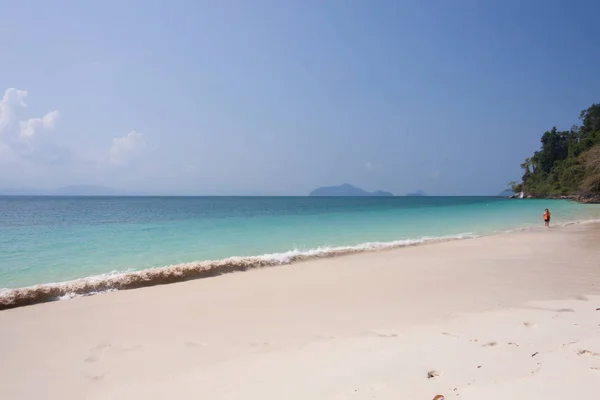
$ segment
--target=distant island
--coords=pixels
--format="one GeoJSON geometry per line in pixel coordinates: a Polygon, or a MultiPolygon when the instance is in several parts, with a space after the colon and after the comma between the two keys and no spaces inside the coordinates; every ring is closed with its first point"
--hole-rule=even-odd
{"type": "Polygon", "coordinates": [[[406,196],[412,197],[427,196],[427,194],[422,190],[417,190],[417,191],[406,194],[406,196]]]}
{"type": "Polygon", "coordinates": [[[321,187],[314,190],[308,196],[332,197],[334,196],[339,197],[366,197],[370,196],[375,197],[386,197],[395,196],[389,192],[381,191],[369,192],[346,183],[338,186],[321,187]]]}

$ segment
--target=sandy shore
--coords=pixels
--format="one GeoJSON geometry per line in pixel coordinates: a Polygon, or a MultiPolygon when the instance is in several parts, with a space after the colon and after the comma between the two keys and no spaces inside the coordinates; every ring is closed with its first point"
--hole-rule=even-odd
{"type": "Polygon", "coordinates": [[[0,399],[419,399],[430,400],[440,393],[447,399],[543,399],[596,398],[600,392],[600,225],[584,224],[313,261],[163,286],[127,291],[0,311],[0,399]]]}

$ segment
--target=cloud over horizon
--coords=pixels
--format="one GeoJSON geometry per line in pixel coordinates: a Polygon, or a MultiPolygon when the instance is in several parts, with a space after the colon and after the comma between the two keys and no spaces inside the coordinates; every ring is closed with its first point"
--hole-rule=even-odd
{"type": "Polygon", "coordinates": [[[111,147],[109,150],[109,161],[113,164],[118,165],[122,165],[138,155],[145,148],[146,144],[143,133],[135,131],[132,131],[121,137],[113,138],[111,147]]]}
{"type": "Polygon", "coordinates": [[[49,111],[41,117],[36,117],[21,119],[21,115],[28,106],[25,100],[28,95],[28,91],[14,88],[5,89],[4,94],[0,100],[0,163],[15,163],[20,164],[28,162],[53,164],[70,158],[70,151],[58,145],[49,137],[45,135],[55,129],[61,116],[58,110],[49,111]]]}
{"type": "MultiPolygon", "coordinates": [[[[62,115],[59,110],[52,110],[47,112],[40,117],[28,117],[24,115],[29,106],[25,101],[29,94],[27,90],[7,88],[0,100],[0,164],[14,165],[13,169],[5,168],[1,177],[22,180],[28,176],[17,176],[23,169],[27,169],[30,175],[34,171],[40,175],[51,174],[47,169],[35,169],[36,165],[40,166],[63,165],[71,164],[72,170],[79,170],[91,164],[102,167],[117,166],[125,165],[140,154],[146,146],[144,135],[134,130],[120,137],[113,138],[111,143],[100,156],[94,156],[95,160],[89,159],[82,155],[82,149],[67,147],[60,144],[55,133],[58,129],[62,115]]],[[[58,178],[64,178],[64,170],[58,178]]]]}
{"type": "Polygon", "coordinates": [[[20,122],[20,134],[22,138],[30,138],[35,136],[36,132],[41,128],[48,130],[54,130],[58,121],[61,116],[59,111],[55,110],[47,113],[41,118],[31,118],[27,120],[20,122]]]}

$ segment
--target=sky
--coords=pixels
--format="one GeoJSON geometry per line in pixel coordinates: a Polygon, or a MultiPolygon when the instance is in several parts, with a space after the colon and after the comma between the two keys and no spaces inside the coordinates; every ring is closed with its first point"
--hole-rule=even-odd
{"type": "Polygon", "coordinates": [[[579,112],[600,100],[600,36],[597,31],[598,1],[478,0],[380,0],[282,1],[250,0],[188,1],[124,0],[84,1],[23,0],[3,3],[0,15],[0,188],[50,188],[73,185],[97,185],[156,194],[207,195],[304,195],[316,187],[349,183],[368,190],[387,190],[399,195],[421,189],[432,195],[495,195],[521,176],[519,164],[539,147],[541,134],[554,126],[565,130],[578,123],[579,112]]]}

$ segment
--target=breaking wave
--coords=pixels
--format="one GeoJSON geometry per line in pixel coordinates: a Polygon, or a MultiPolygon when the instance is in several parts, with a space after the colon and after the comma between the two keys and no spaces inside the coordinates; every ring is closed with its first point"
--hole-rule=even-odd
{"type": "Polygon", "coordinates": [[[354,246],[322,247],[303,251],[295,250],[282,253],[267,254],[259,256],[239,257],[232,257],[220,260],[192,262],[135,271],[114,272],[58,283],[50,283],[14,289],[0,289],[0,310],[35,304],[44,302],[70,299],[74,297],[86,296],[120,290],[124,290],[173,283],[202,278],[212,277],[228,273],[258,268],[280,266],[313,259],[325,258],[358,253],[405,247],[428,243],[474,238],[478,236],[470,233],[441,237],[427,237],[387,242],[369,242],[354,246]]]}

